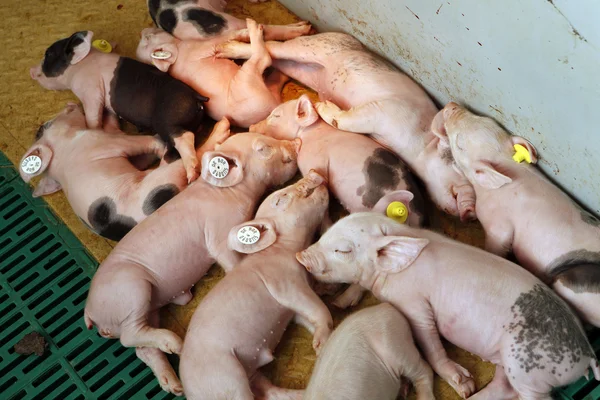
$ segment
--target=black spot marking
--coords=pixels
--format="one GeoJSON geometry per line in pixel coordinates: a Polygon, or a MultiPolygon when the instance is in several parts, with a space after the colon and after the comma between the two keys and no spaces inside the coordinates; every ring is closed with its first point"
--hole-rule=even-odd
{"type": "Polygon", "coordinates": [[[511,308],[512,313],[518,314],[516,320],[508,325],[507,332],[513,335],[514,342],[519,345],[513,357],[521,363],[520,368],[528,372],[535,369],[543,369],[544,365],[553,365],[552,374],[556,373],[556,366],[566,361],[571,369],[580,362],[582,357],[588,357],[595,358],[593,350],[577,320],[567,304],[543,284],[536,284],[530,292],[522,293],[511,308]]]}
{"type": "Polygon", "coordinates": [[[177,187],[173,184],[167,184],[156,187],[152,190],[148,195],[143,204],[142,209],[145,215],[150,215],[164,204],[175,196],[179,191],[177,187]]]}
{"type": "Polygon", "coordinates": [[[450,147],[446,148],[441,152],[441,157],[445,164],[448,165],[452,165],[453,161],[454,163],[454,158],[452,152],[450,147]]]}
{"type": "Polygon", "coordinates": [[[45,131],[47,129],[52,125],[52,121],[48,121],[40,125],[35,135],[35,139],[36,141],[42,138],[45,131]]]}
{"type": "Polygon", "coordinates": [[[157,133],[170,149],[174,146],[173,138],[187,131],[196,132],[200,126],[204,115],[204,109],[203,102],[207,100],[181,81],[175,79],[154,67],[126,57],[121,57],[117,65],[110,86],[110,97],[112,107],[119,116],[145,131],[151,131],[157,133]]]}
{"type": "Polygon", "coordinates": [[[116,206],[115,201],[106,196],[98,199],[92,203],[88,211],[88,219],[94,231],[100,235],[112,240],[117,241],[121,239],[136,225],[136,221],[130,217],[118,214],[116,210],[116,206]]]}
{"type": "Polygon", "coordinates": [[[584,222],[593,226],[598,227],[600,226],[600,220],[590,213],[584,210],[581,210],[581,217],[584,222]]]}
{"type": "Polygon", "coordinates": [[[558,281],[576,293],[600,293],[600,252],[594,252],[582,249],[567,253],[550,264],[548,268],[550,277],[552,277],[553,283],[558,281]]]}
{"type": "Polygon", "coordinates": [[[221,16],[209,10],[201,8],[192,8],[185,11],[183,18],[184,21],[191,22],[201,34],[212,35],[216,35],[222,32],[227,27],[227,21],[221,16]]]}
{"type": "Polygon", "coordinates": [[[63,74],[69,66],[74,55],[74,48],[83,42],[86,33],[85,31],[81,31],[75,33],[68,38],[59,40],[53,44],[46,50],[42,64],[42,72],[47,77],[57,77],[63,74]]]}
{"type": "Polygon", "coordinates": [[[158,17],[158,26],[172,35],[177,23],[177,18],[174,11],[170,9],[168,9],[161,12],[158,17]]]}
{"type": "Polygon", "coordinates": [[[403,177],[403,172],[401,168],[401,161],[395,154],[388,150],[379,147],[365,162],[363,168],[363,173],[365,176],[365,184],[357,189],[357,195],[362,196],[362,204],[366,207],[370,208],[374,207],[378,200],[384,195],[386,190],[394,190],[403,177]]]}
{"type": "Polygon", "coordinates": [[[160,6],[161,0],[149,0],[148,3],[149,12],[152,19],[156,26],[157,24],[158,26],[156,17],[160,6]]]}

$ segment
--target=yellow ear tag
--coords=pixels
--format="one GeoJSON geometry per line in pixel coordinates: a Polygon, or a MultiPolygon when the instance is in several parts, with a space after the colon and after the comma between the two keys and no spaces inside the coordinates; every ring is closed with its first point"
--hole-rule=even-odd
{"type": "Polygon", "coordinates": [[[92,42],[92,46],[100,51],[105,53],[109,53],[112,51],[112,47],[109,42],[103,39],[97,39],[99,40],[95,40],[92,42]]]}
{"type": "Polygon", "coordinates": [[[403,203],[398,201],[394,201],[388,205],[386,211],[386,215],[391,218],[397,222],[404,224],[408,217],[408,208],[403,203]]]}
{"type": "Polygon", "coordinates": [[[513,156],[513,160],[518,163],[525,161],[530,164],[532,163],[531,157],[528,151],[524,146],[517,144],[514,145],[515,153],[513,156]]]}

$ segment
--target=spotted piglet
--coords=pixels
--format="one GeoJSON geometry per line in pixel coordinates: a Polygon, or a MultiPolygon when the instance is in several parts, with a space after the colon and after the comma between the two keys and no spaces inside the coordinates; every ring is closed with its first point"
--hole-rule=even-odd
{"type": "MultiPolygon", "coordinates": [[[[34,197],[46,195],[63,189],[74,211],[86,225],[95,232],[111,240],[119,240],[137,224],[177,194],[187,186],[185,171],[180,160],[170,164],[166,164],[152,170],[140,171],[131,163],[130,158],[141,154],[154,153],[160,157],[164,152],[164,145],[154,137],[127,135],[120,131],[116,119],[108,117],[103,130],[86,128],[86,121],[81,109],[71,102],[60,114],[40,127],[36,135],[36,140],[22,158],[20,172],[22,178],[28,183],[34,176],[43,175],[33,194],[34,197]]],[[[215,144],[227,138],[228,130],[219,125],[199,152],[211,150],[215,144]]]]}
{"type": "Polygon", "coordinates": [[[376,213],[357,213],[340,220],[322,236],[318,242],[297,255],[298,260],[320,281],[358,283],[382,301],[390,303],[403,313],[411,325],[415,339],[432,368],[465,399],[525,399],[550,400],[552,388],[569,384],[586,374],[590,365],[596,379],[600,381],[600,370],[597,359],[580,323],[567,304],[537,278],[516,264],[480,249],[455,241],[436,233],[399,224],[391,219],[376,213]],[[467,370],[448,358],[440,339],[440,334],[452,343],[497,365],[495,376],[490,384],[471,397],[476,388],[473,378],[467,370]]]}
{"type": "MultiPolygon", "coordinates": [[[[398,154],[424,183],[431,197],[437,206],[448,213],[467,219],[474,217],[474,192],[468,180],[453,169],[449,151],[439,148],[439,139],[430,131],[430,123],[438,111],[432,100],[419,85],[388,62],[365,48],[358,40],[347,34],[329,32],[308,36],[302,36],[283,42],[268,41],[266,46],[272,58],[274,67],[318,92],[321,102],[316,104],[316,109],[323,120],[341,130],[370,135],[379,143],[398,154]]],[[[238,58],[248,59],[252,53],[249,44],[232,41],[216,48],[217,57],[238,58]]]]}
{"type": "Polygon", "coordinates": [[[132,59],[112,53],[104,53],[92,47],[93,31],[81,31],[54,43],[47,49],[40,65],[31,68],[30,75],[44,88],[54,90],[63,90],[70,89],[82,101],[88,128],[93,129],[101,127],[104,110],[114,113],[142,129],[147,129],[159,135],[167,145],[169,152],[176,148],[183,161],[189,183],[198,177],[199,164],[194,149],[195,133],[200,127],[204,114],[203,103],[209,99],[200,95],[188,86],[153,67],[132,59]]]}
{"type": "MultiPolygon", "coordinates": [[[[422,196],[408,168],[397,155],[366,136],[340,130],[324,122],[319,116],[308,96],[302,95],[299,99],[289,101],[277,107],[266,120],[251,126],[250,130],[262,133],[278,139],[289,139],[300,138],[303,144],[298,160],[299,169],[304,175],[312,168],[327,178],[330,190],[350,213],[373,210],[384,213],[391,202],[400,201],[409,208],[407,222],[410,226],[421,226],[425,214],[422,196]]],[[[359,285],[351,287],[335,299],[334,305],[341,308],[356,305],[363,295],[359,285]]]]}
{"type": "Polygon", "coordinates": [[[137,354],[155,373],[163,389],[178,394],[182,392],[181,385],[163,352],[180,354],[182,339],[168,329],[159,329],[158,310],[168,303],[183,305],[192,299],[191,287],[201,279],[216,261],[228,273],[240,260],[240,254],[228,248],[227,239],[231,228],[252,218],[257,204],[268,188],[283,184],[297,173],[297,155],[301,141],[281,141],[254,133],[242,133],[231,136],[214,150],[205,152],[202,157],[202,177],[139,224],[119,243],[99,267],[92,280],[84,312],[85,323],[89,329],[96,325],[101,336],[108,338],[118,338],[125,347],[137,347],[137,354]]]}
{"type": "MultiPolygon", "coordinates": [[[[244,30],[247,22],[224,12],[228,0],[148,0],[148,8],[151,17],[157,26],[163,30],[182,40],[212,39],[236,31],[244,30]]],[[[307,22],[303,21],[297,24],[287,25],[265,25],[265,40],[286,40],[295,37],[291,28],[306,26],[307,22]]],[[[267,0],[247,0],[251,3],[263,2],[267,0]]]]}
{"type": "Polygon", "coordinates": [[[546,178],[534,165],[538,159],[534,146],[522,137],[512,136],[491,119],[477,116],[455,103],[450,103],[438,114],[431,129],[440,136],[441,141],[452,150],[457,166],[473,184],[477,195],[477,214],[486,232],[486,250],[505,257],[511,250],[520,263],[531,272],[550,285],[578,312],[582,319],[596,327],[600,327],[600,222],[596,217],[580,208],[575,202],[546,178]],[[513,160],[517,148],[530,163],[513,160]]]}
{"type": "Polygon", "coordinates": [[[249,254],[240,264],[210,291],[195,311],[187,332],[181,357],[180,372],[186,397],[191,400],[220,400],[224,399],[253,400],[256,394],[258,398],[302,399],[301,393],[273,387],[257,370],[273,360],[273,352],[289,323],[296,314],[314,335],[313,346],[317,351],[326,342],[332,328],[332,318],[327,308],[309,285],[308,275],[295,258],[295,253],[311,243],[328,207],[328,191],[322,176],[312,171],[296,183],[272,194],[263,201],[254,220],[239,225],[230,231],[229,246],[242,253],[249,254]]]}
{"type": "Polygon", "coordinates": [[[396,400],[400,391],[408,386],[403,377],[408,378],[415,386],[418,400],[434,400],[433,387],[433,373],[430,366],[423,360],[413,341],[409,324],[404,316],[389,304],[383,303],[357,312],[348,317],[337,327],[324,347],[315,365],[302,400],[363,400],[367,399],[388,400],[396,400]]]}

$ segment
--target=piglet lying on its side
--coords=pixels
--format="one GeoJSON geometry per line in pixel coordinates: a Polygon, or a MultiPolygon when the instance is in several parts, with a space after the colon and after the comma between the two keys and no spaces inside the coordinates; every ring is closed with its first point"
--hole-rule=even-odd
{"type": "MultiPolygon", "coordinates": [[[[225,36],[236,31],[243,31],[246,26],[246,21],[235,17],[225,12],[226,0],[148,0],[149,14],[158,27],[178,38],[183,40],[212,39],[225,36]]],[[[265,40],[286,40],[295,37],[291,28],[309,25],[303,21],[297,24],[287,25],[265,25],[265,40]]],[[[247,0],[251,3],[263,2],[267,0],[247,0]]]]}
{"type": "Polygon", "coordinates": [[[148,129],[158,134],[170,150],[174,148],[179,152],[185,167],[189,183],[198,177],[199,166],[194,149],[194,132],[198,130],[204,115],[203,102],[208,100],[183,83],[150,66],[135,60],[112,53],[104,53],[91,47],[93,33],[89,31],[75,32],[71,37],[57,41],[46,50],[42,63],[30,70],[31,77],[46,89],[57,90],[70,89],[82,101],[88,128],[95,129],[102,126],[102,118],[105,108],[142,129],[148,129]]]}
{"type": "MultiPolygon", "coordinates": [[[[271,59],[263,41],[263,27],[252,20],[248,20],[248,32],[253,54],[241,67],[231,60],[223,59],[215,59],[213,55],[215,46],[228,40],[225,36],[203,41],[193,40],[182,41],[159,29],[153,28],[144,28],[136,53],[139,60],[153,65],[194,88],[199,93],[211,99],[205,106],[209,116],[217,121],[226,116],[235,126],[246,127],[265,118],[281,101],[280,93],[283,85],[289,78],[274,69],[266,80],[263,76],[265,69],[271,65],[271,59]],[[157,60],[157,54],[162,54],[161,58],[157,60]]],[[[310,25],[304,25],[305,31],[298,30],[297,35],[308,32],[310,25]]]]}
{"type": "MultiPolygon", "coordinates": [[[[384,213],[388,205],[394,201],[402,201],[409,209],[408,224],[412,226],[421,226],[424,218],[424,209],[423,198],[410,172],[404,163],[397,155],[366,136],[340,130],[324,122],[319,116],[308,96],[304,95],[298,99],[289,101],[277,107],[266,120],[250,127],[251,131],[262,133],[278,139],[289,139],[300,138],[303,144],[298,160],[299,169],[304,175],[312,168],[327,178],[330,190],[350,213],[373,210],[384,213]]],[[[357,304],[363,295],[359,285],[353,285],[334,301],[335,305],[342,308],[357,304]]]]}
{"type": "Polygon", "coordinates": [[[475,383],[467,370],[448,358],[440,339],[440,335],[456,345],[497,365],[495,377],[489,385],[470,399],[513,399],[518,395],[520,399],[550,400],[552,388],[572,383],[587,372],[588,365],[592,367],[596,379],[600,380],[600,369],[594,353],[578,320],[567,304],[538,279],[517,265],[480,249],[457,242],[436,233],[399,224],[384,216],[372,213],[357,213],[342,219],[326,232],[317,243],[297,255],[299,261],[320,281],[359,283],[382,301],[389,302],[404,314],[410,323],[416,340],[432,368],[465,399],[475,392],[475,383]]]}
{"type": "Polygon", "coordinates": [[[85,322],[89,329],[96,325],[100,334],[107,338],[119,338],[124,346],[138,347],[137,355],[151,367],[165,390],[181,394],[181,385],[163,353],[181,353],[182,340],[170,330],[158,328],[158,309],[169,303],[184,305],[192,299],[190,288],[202,278],[215,261],[228,272],[240,261],[240,255],[227,247],[227,238],[231,228],[252,218],[257,203],[269,187],[282,184],[294,176],[297,171],[296,160],[301,141],[281,141],[253,133],[242,133],[230,137],[214,151],[205,152],[202,158],[202,177],[135,227],[114,249],[100,266],[92,280],[84,312],[85,322]]]}
{"type": "Polygon", "coordinates": [[[433,389],[433,373],[430,366],[422,359],[413,341],[410,326],[402,314],[389,304],[385,303],[362,310],[348,317],[335,330],[324,347],[316,363],[302,400],[363,400],[367,399],[380,400],[396,400],[401,387],[403,376],[408,378],[415,384],[418,400],[434,400],[433,389]]]}
{"type": "MultiPolygon", "coordinates": [[[[22,157],[20,175],[27,183],[34,176],[44,174],[34,192],[34,197],[46,195],[63,189],[73,210],[93,231],[112,240],[119,240],[137,224],[186,187],[187,181],[181,160],[152,170],[140,171],[130,162],[130,157],[152,152],[160,157],[164,152],[164,145],[154,137],[127,135],[118,130],[116,118],[104,124],[104,130],[87,129],[84,115],[77,105],[70,103],[58,116],[42,125],[36,134],[36,141],[22,157]],[[42,163],[37,168],[35,161],[42,163]]],[[[200,151],[212,150],[215,140],[223,142],[226,138],[227,131],[214,133],[200,151]]]]}
{"type": "Polygon", "coordinates": [[[528,154],[533,165],[538,160],[535,148],[524,138],[512,136],[491,119],[477,116],[455,103],[449,103],[435,118],[431,129],[440,136],[441,143],[451,149],[458,167],[473,184],[477,195],[477,215],[486,232],[486,250],[505,257],[511,250],[520,263],[531,272],[550,285],[579,313],[583,320],[600,328],[600,220],[583,210],[570,198],[546,178],[536,167],[525,162],[519,164],[512,159],[517,144],[528,154]]]}
{"type": "Polygon", "coordinates": [[[314,334],[313,346],[317,351],[328,338],[332,327],[332,320],[328,309],[311,289],[306,272],[294,257],[295,253],[310,244],[315,233],[322,221],[328,205],[328,191],[321,176],[314,171],[296,183],[274,193],[265,199],[257,211],[255,220],[241,224],[231,230],[229,238],[230,247],[244,253],[251,253],[240,264],[210,291],[194,313],[187,332],[181,357],[180,372],[185,394],[190,400],[254,400],[253,390],[269,397],[276,394],[288,395],[287,399],[301,399],[300,394],[273,387],[257,370],[273,360],[272,353],[280,340],[288,324],[296,313],[314,334]]]}

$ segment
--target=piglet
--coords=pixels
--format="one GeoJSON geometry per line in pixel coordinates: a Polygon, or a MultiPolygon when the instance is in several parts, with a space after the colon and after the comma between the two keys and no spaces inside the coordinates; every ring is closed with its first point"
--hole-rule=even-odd
{"type": "Polygon", "coordinates": [[[586,374],[588,366],[592,367],[595,378],[600,381],[600,369],[595,355],[577,318],[566,303],[532,274],[505,259],[438,234],[400,224],[382,215],[373,213],[357,213],[342,219],[326,232],[317,243],[297,255],[298,260],[320,281],[358,283],[382,301],[390,303],[404,314],[410,323],[416,340],[432,368],[465,399],[475,392],[474,380],[466,369],[449,359],[442,345],[440,334],[452,343],[497,365],[495,376],[490,384],[471,398],[476,399],[551,399],[552,388],[569,384],[586,374]]]}
{"type": "Polygon", "coordinates": [[[229,233],[229,247],[249,255],[230,273],[210,291],[195,311],[187,331],[180,362],[180,374],[187,399],[218,400],[226,399],[253,400],[256,393],[269,398],[301,399],[301,393],[273,387],[257,370],[273,360],[273,352],[294,314],[314,333],[313,347],[317,350],[326,342],[332,328],[332,318],[327,308],[309,286],[308,275],[295,258],[295,253],[309,245],[325,214],[328,204],[328,191],[323,178],[314,171],[296,183],[272,194],[263,201],[254,220],[235,226],[229,233]]]}
{"type": "MultiPolygon", "coordinates": [[[[288,139],[301,138],[303,145],[298,160],[299,169],[304,175],[312,168],[327,178],[330,190],[350,213],[373,210],[384,213],[391,202],[398,201],[405,204],[409,209],[408,223],[412,226],[420,226],[424,218],[424,206],[422,196],[411,174],[404,163],[397,155],[366,136],[340,130],[326,123],[321,119],[307,95],[302,95],[299,99],[289,101],[277,107],[266,120],[250,127],[250,130],[265,134],[278,139],[288,139]]],[[[336,298],[333,304],[340,308],[356,305],[362,297],[360,286],[355,285],[336,298]]]]}
{"type": "MultiPolygon", "coordinates": [[[[217,121],[226,116],[235,126],[246,127],[265,118],[281,101],[280,93],[283,85],[289,78],[274,69],[266,80],[262,77],[266,68],[271,65],[271,59],[263,41],[263,26],[248,18],[246,35],[249,35],[253,54],[241,67],[231,60],[223,59],[215,59],[213,55],[215,46],[228,40],[228,37],[238,37],[240,32],[234,31],[226,37],[219,36],[215,39],[182,41],[159,29],[153,28],[144,28],[137,50],[137,58],[146,63],[151,63],[161,70],[189,85],[199,93],[211,99],[205,106],[209,116],[217,121]]],[[[301,30],[297,29],[297,35],[308,33],[311,25],[303,25],[301,30]]]]}
{"type": "Polygon", "coordinates": [[[209,100],[200,95],[187,85],[150,66],[135,60],[112,53],[104,53],[91,47],[93,31],[81,31],[54,43],[47,49],[40,65],[31,68],[30,75],[44,88],[54,90],[63,90],[70,89],[82,101],[88,128],[95,129],[102,126],[102,117],[105,109],[116,114],[141,129],[147,129],[157,133],[166,144],[170,152],[174,148],[179,152],[185,167],[189,183],[198,177],[198,161],[194,149],[194,132],[198,130],[204,115],[203,102],[209,100]]]}
{"type": "Polygon", "coordinates": [[[550,285],[578,312],[582,319],[596,327],[600,327],[600,222],[596,217],[580,208],[577,204],[543,175],[534,165],[537,160],[536,150],[530,142],[520,136],[512,136],[490,118],[477,116],[452,101],[438,114],[433,123],[432,130],[440,137],[441,143],[451,149],[457,166],[473,184],[477,195],[477,215],[486,232],[486,250],[505,257],[511,250],[521,265],[550,285]],[[531,163],[514,161],[517,148],[531,163]]]}
{"type": "MultiPolygon", "coordinates": [[[[225,12],[227,0],[189,0],[185,1],[169,0],[148,0],[148,8],[151,17],[157,26],[163,30],[182,40],[210,39],[220,36],[225,36],[231,32],[243,30],[246,26],[246,21],[237,18],[225,12]]],[[[303,21],[297,24],[287,25],[265,25],[265,36],[267,40],[286,40],[294,37],[295,27],[306,26],[307,22],[303,21]]],[[[267,0],[247,0],[251,3],[263,2],[267,0]]]]}
{"type": "MultiPolygon", "coordinates": [[[[317,91],[322,102],[316,105],[317,111],[326,122],[341,130],[372,135],[375,140],[401,157],[425,184],[430,195],[438,207],[451,214],[467,219],[474,217],[474,192],[469,182],[452,168],[451,153],[439,147],[439,139],[429,130],[431,122],[438,111],[432,100],[420,86],[384,59],[369,51],[352,36],[340,33],[323,33],[310,36],[304,36],[283,42],[267,42],[266,46],[273,59],[273,65],[288,76],[317,91]]],[[[251,54],[250,45],[233,41],[217,47],[216,57],[237,58],[248,58],[251,54]]]]}
{"type": "MultiPolygon", "coordinates": [[[[112,240],[119,240],[137,224],[177,194],[188,185],[181,160],[152,170],[139,171],[129,159],[140,154],[153,153],[161,157],[164,151],[164,145],[154,137],[127,135],[119,130],[116,118],[104,124],[104,130],[88,129],[81,108],[70,102],[61,113],[41,126],[36,134],[36,141],[27,151],[21,161],[20,175],[27,182],[37,175],[43,175],[33,193],[34,197],[50,194],[63,189],[73,210],[88,227],[98,234],[112,240]]],[[[224,141],[229,130],[217,130],[211,136],[212,140],[224,141]]],[[[212,149],[214,142],[209,139],[202,151],[212,149]]]]}
{"type": "Polygon", "coordinates": [[[383,303],[357,312],[348,317],[335,330],[324,347],[314,367],[311,377],[302,400],[363,400],[367,399],[388,400],[396,400],[402,385],[402,376],[408,377],[415,385],[418,400],[434,400],[433,389],[433,373],[430,366],[423,360],[413,341],[409,324],[404,316],[388,303],[383,303]]]}
{"type": "Polygon", "coordinates": [[[253,133],[244,133],[231,136],[213,151],[205,152],[202,157],[202,177],[135,227],[114,249],[100,266],[92,280],[84,312],[85,323],[89,329],[96,325],[101,336],[108,338],[118,338],[125,347],[138,347],[138,356],[151,367],[165,390],[181,394],[181,385],[162,352],[180,354],[182,340],[172,331],[158,328],[158,309],[168,303],[183,305],[192,299],[191,287],[202,278],[216,260],[225,271],[230,271],[240,260],[240,255],[227,247],[227,238],[231,228],[252,218],[257,203],[269,187],[282,184],[294,176],[297,171],[296,157],[301,141],[281,141],[253,133]]]}

